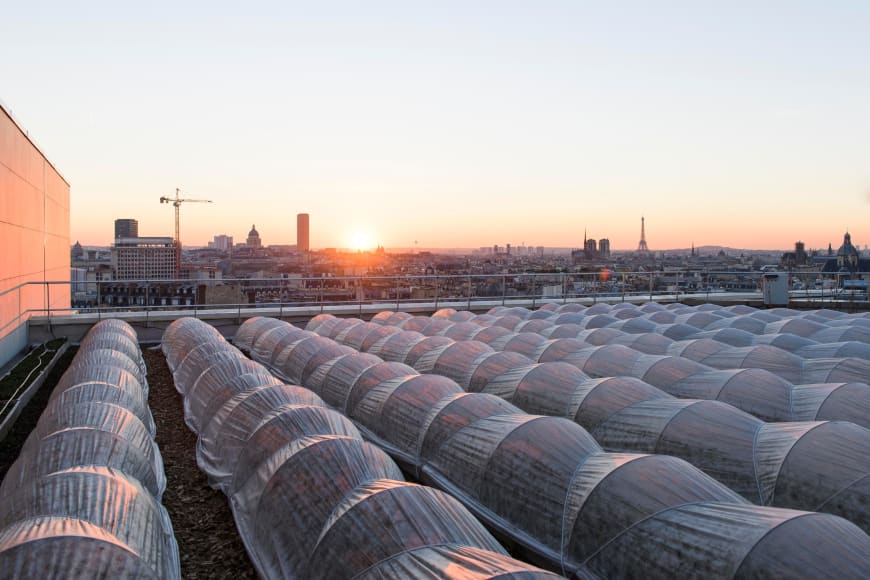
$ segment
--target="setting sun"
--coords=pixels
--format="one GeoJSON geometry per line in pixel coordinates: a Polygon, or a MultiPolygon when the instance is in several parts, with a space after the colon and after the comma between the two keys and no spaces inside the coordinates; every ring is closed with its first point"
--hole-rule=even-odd
{"type": "Polygon", "coordinates": [[[374,238],[370,231],[359,229],[351,232],[348,236],[348,245],[350,249],[357,251],[363,251],[373,249],[375,246],[374,238]]]}

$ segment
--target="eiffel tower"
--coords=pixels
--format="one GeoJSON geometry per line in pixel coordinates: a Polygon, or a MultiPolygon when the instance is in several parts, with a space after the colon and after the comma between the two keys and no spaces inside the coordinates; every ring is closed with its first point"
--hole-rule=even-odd
{"type": "Polygon", "coordinates": [[[641,237],[638,245],[637,252],[642,253],[648,253],[649,249],[645,237],[645,227],[644,218],[642,215],[641,222],[641,237]]]}

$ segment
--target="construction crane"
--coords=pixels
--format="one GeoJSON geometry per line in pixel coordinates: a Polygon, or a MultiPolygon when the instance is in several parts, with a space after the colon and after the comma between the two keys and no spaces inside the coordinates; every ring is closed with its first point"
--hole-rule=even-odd
{"type": "Polygon", "coordinates": [[[180,189],[176,188],[175,194],[174,198],[163,196],[160,197],[160,203],[172,203],[175,211],[175,233],[176,259],[175,275],[177,279],[180,275],[181,267],[181,251],[182,249],[180,237],[180,207],[182,202],[195,202],[212,203],[212,200],[184,198],[180,198],[180,189]]]}

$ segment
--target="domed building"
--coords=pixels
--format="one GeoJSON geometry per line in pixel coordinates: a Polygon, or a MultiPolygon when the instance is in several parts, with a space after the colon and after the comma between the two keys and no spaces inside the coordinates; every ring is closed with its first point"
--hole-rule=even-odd
{"type": "Polygon", "coordinates": [[[850,233],[846,232],[844,235],[843,242],[835,254],[827,258],[822,271],[826,273],[840,273],[838,274],[861,272],[866,272],[870,271],[870,259],[863,258],[857,247],[853,245],[850,233]]]}
{"type": "Polygon", "coordinates": [[[248,234],[246,241],[246,245],[250,248],[258,248],[262,247],[262,244],[260,236],[254,224],[252,228],[248,234]]]}
{"type": "Polygon", "coordinates": [[[857,271],[860,259],[860,253],[856,247],[852,244],[850,235],[847,231],[844,236],[844,240],[837,253],[837,262],[838,270],[842,270],[844,269],[853,272],[857,271]]]}

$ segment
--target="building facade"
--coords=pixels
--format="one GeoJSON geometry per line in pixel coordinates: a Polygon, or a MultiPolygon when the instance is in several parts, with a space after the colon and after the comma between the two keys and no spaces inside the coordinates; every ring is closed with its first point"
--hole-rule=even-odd
{"type": "Polygon", "coordinates": [[[305,213],[297,214],[297,241],[296,248],[298,252],[308,252],[310,249],[310,242],[309,235],[310,237],[309,222],[309,214],[305,213]]]}
{"type": "Polygon", "coordinates": [[[140,237],[136,238],[117,238],[112,249],[111,262],[115,280],[148,280],[171,279],[175,278],[176,272],[176,251],[177,247],[172,237],[140,237]]]}
{"type": "Polygon", "coordinates": [[[233,245],[234,241],[233,236],[228,236],[224,234],[214,236],[213,241],[208,244],[209,247],[217,250],[227,252],[232,250],[233,245]]]}
{"type": "Polygon", "coordinates": [[[116,219],[114,223],[114,239],[123,238],[135,238],[139,237],[138,228],[138,223],[137,219],[124,218],[120,219],[116,219]]]}
{"type": "Polygon", "coordinates": [[[70,186],[0,102],[0,236],[3,258],[0,262],[0,366],[6,362],[27,345],[27,318],[48,308],[61,309],[70,308],[70,286],[66,284],[44,284],[51,281],[70,282],[70,186]]]}

